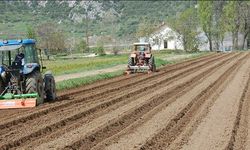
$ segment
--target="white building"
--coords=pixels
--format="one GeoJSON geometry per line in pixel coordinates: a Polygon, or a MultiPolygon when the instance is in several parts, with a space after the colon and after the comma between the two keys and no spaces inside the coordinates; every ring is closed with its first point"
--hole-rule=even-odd
{"type": "MultiPolygon", "coordinates": [[[[175,31],[165,24],[162,24],[157,30],[152,33],[148,39],[152,46],[152,50],[174,49],[184,50],[184,48],[183,44],[181,40],[181,35],[179,34],[175,31]]],[[[232,40],[232,34],[228,33],[226,33],[223,41],[219,46],[219,50],[232,50],[232,45],[233,47],[232,40]]],[[[201,29],[199,29],[200,33],[198,36],[199,40],[200,40],[200,44],[198,48],[199,50],[204,51],[209,50],[209,45],[208,40],[204,33],[201,29]]],[[[239,34],[238,39],[238,43],[240,49],[242,47],[243,39],[243,35],[241,34],[239,34]]],[[[215,51],[216,47],[215,42],[213,40],[213,48],[215,51]]],[[[247,48],[247,41],[246,41],[244,46],[246,50],[247,48]]]]}
{"type": "Polygon", "coordinates": [[[160,27],[150,35],[149,40],[152,46],[152,50],[156,50],[171,49],[179,49],[183,50],[183,45],[180,39],[180,35],[176,32],[173,30],[168,26],[164,24],[160,27]]]}

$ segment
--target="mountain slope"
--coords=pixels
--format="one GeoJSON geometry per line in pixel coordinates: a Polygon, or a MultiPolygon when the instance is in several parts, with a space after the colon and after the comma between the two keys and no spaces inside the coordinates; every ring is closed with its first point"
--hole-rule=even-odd
{"type": "Polygon", "coordinates": [[[86,22],[87,20],[90,30],[90,35],[106,35],[113,34],[120,37],[133,36],[137,28],[140,21],[145,18],[157,24],[165,20],[166,18],[171,17],[177,13],[195,4],[197,2],[163,1],[92,1],[38,1],[34,0],[26,1],[15,1],[5,0],[0,3],[0,18],[1,16],[0,25],[0,38],[15,37],[21,37],[25,34],[27,25],[31,25],[35,27],[44,22],[54,22],[60,28],[66,32],[68,36],[79,37],[83,37],[85,32],[86,22]],[[88,12],[88,18],[86,21],[86,12],[88,12]]]}

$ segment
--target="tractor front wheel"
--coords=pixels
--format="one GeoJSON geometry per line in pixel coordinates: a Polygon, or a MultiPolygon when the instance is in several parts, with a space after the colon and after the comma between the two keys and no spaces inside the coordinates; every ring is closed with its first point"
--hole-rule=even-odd
{"type": "Polygon", "coordinates": [[[149,60],[148,62],[149,62],[150,71],[155,72],[156,71],[156,67],[154,57],[153,55],[149,60]]]}
{"type": "Polygon", "coordinates": [[[27,76],[26,81],[26,93],[38,93],[37,105],[44,103],[44,94],[43,79],[41,73],[39,71],[35,71],[33,72],[27,76]]]}

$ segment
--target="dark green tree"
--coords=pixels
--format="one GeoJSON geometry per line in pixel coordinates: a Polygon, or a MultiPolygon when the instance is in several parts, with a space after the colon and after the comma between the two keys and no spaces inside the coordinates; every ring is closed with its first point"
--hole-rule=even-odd
{"type": "Polygon", "coordinates": [[[213,37],[213,18],[212,20],[213,14],[213,1],[205,1],[203,0],[198,2],[198,15],[200,24],[207,38],[209,43],[209,47],[210,51],[213,51],[213,41],[212,43],[213,37]]]}

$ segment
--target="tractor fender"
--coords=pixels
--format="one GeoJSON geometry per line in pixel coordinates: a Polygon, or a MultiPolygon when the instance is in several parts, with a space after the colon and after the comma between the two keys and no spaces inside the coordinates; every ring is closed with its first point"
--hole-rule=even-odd
{"type": "Polygon", "coordinates": [[[23,74],[26,75],[31,73],[35,70],[40,70],[40,65],[36,63],[28,63],[24,65],[23,70],[23,74]]]}

